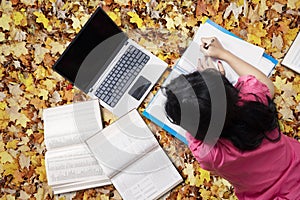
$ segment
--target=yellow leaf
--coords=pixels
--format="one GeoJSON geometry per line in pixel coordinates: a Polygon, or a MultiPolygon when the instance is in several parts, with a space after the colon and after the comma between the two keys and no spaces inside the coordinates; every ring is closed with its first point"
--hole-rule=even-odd
{"type": "Polygon", "coordinates": [[[298,7],[299,9],[300,4],[299,0],[288,0],[287,7],[288,7],[292,9],[296,9],[298,7]]]}
{"type": "Polygon", "coordinates": [[[286,78],[282,79],[278,76],[276,76],[275,81],[274,83],[273,81],[273,83],[278,90],[281,91],[283,87],[286,83],[287,78],[286,80],[286,78]]]}
{"type": "Polygon", "coordinates": [[[112,20],[119,26],[121,25],[121,21],[120,16],[119,16],[114,12],[109,11],[108,13],[107,11],[107,13],[112,20]]]}
{"type": "Polygon", "coordinates": [[[35,70],[33,74],[34,74],[34,75],[37,80],[44,79],[46,77],[47,71],[43,66],[39,65],[36,70],[35,70]]]}
{"type": "Polygon", "coordinates": [[[259,10],[259,14],[260,16],[264,16],[265,11],[269,9],[266,3],[266,0],[261,0],[259,10]]]}
{"type": "Polygon", "coordinates": [[[3,130],[6,128],[7,128],[8,124],[10,119],[8,113],[7,114],[6,110],[0,110],[0,129],[3,130]]]}
{"type": "Polygon", "coordinates": [[[0,156],[1,160],[0,159],[1,163],[3,163],[4,164],[8,162],[10,163],[14,162],[14,160],[12,156],[6,151],[2,151],[4,152],[0,152],[0,156]]]}
{"type": "Polygon", "coordinates": [[[36,22],[38,23],[42,23],[45,29],[46,28],[49,32],[52,28],[49,24],[49,20],[47,19],[43,13],[36,11],[32,13],[37,17],[36,22]]]}
{"type": "Polygon", "coordinates": [[[4,33],[0,32],[0,42],[2,42],[6,40],[5,35],[4,33]]]}
{"type": "Polygon", "coordinates": [[[128,12],[127,14],[131,17],[130,20],[131,23],[136,23],[138,28],[142,28],[143,26],[143,20],[141,19],[137,13],[133,12],[128,12]]]}
{"type": "Polygon", "coordinates": [[[40,89],[39,92],[38,96],[43,98],[41,99],[43,100],[48,100],[48,96],[49,92],[48,91],[44,89],[40,89]]]}
{"type": "Polygon", "coordinates": [[[13,140],[8,142],[7,141],[6,148],[9,149],[16,149],[19,142],[18,140],[13,140]]]}
{"type": "Polygon", "coordinates": [[[7,107],[7,103],[4,101],[2,102],[0,102],[0,109],[3,110],[7,107]]]}
{"type": "Polygon", "coordinates": [[[28,49],[26,47],[26,42],[23,41],[23,42],[14,43],[10,48],[11,48],[11,53],[12,51],[17,58],[18,58],[22,55],[24,55],[28,54],[28,49]]]}
{"type": "Polygon", "coordinates": [[[45,54],[49,52],[49,50],[41,46],[41,44],[34,44],[33,46],[35,50],[34,53],[34,59],[36,64],[40,64],[43,60],[45,56],[45,54]]]}
{"type": "Polygon", "coordinates": [[[49,91],[53,90],[56,86],[56,81],[51,79],[47,79],[41,82],[41,84],[47,87],[45,88],[49,91]]]}
{"type": "Polygon", "coordinates": [[[252,24],[248,26],[248,41],[255,44],[260,45],[261,45],[261,38],[266,36],[267,34],[267,32],[263,26],[263,24],[262,22],[259,22],[252,24]]]}
{"type": "Polygon", "coordinates": [[[27,24],[26,17],[21,12],[15,11],[13,13],[13,20],[16,26],[17,25],[27,26],[27,24]]]}
{"type": "Polygon", "coordinates": [[[73,29],[76,31],[77,34],[79,32],[81,28],[81,24],[79,19],[73,16],[72,15],[71,19],[73,23],[72,24],[73,29]]]}
{"type": "Polygon", "coordinates": [[[10,30],[10,25],[8,24],[12,22],[12,21],[11,17],[7,14],[3,13],[1,17],[0,18],[0,27],[2,27],[4,31],[5,30],[10,30]]]}
{"type": "Polygon", "coordinates": [[[28,74],[28,76],[26,79],[23,74],[19,73],[18,76],[19,80],[25,85],[25,90],[31,92],[29,91],[33,91],[34,87],[34,80],[32,74],[28,74]]]}
{"type": "Polygon", "coordinates": [[[41,166],[36,168],[35,171],[39,176],[39,180],[43,182],[46,181],[46,174],[45,165],[45,161],[46,160],[42,159],[41,164],[42,164],[41,166]]]}
{"type": "Polygon", "coordinates": [[[4,11],[8,13],[9,12],[13,10],[12,3],[11,1],[7,0],[2,0],[0,3],[1,3],[0,6],[0,11],[4,12],[4,11]]]}
{"type": "Polygon", "coordinates": [[[54,56],[56,53],[62,54],[63,53],[65,49],[64,45],[58,42],[53,41],[50,43],[51,47],[51,52],[54,56]]]}
{"type": "Polygon", "coordinates": [[[182,15],[178,15],[180,16],[176,16],[174,19],[174,25],[177,26],[181,25],[183,22],[182,15]]]}
{"type": "Polygon", "coordinates": [[[13,175],[16,170],[18,170],[18,165],[15,163],[7,163],[3,165],[3,171],[4,169],[3,175],[5,176],[9,175],[13,175]]]}
{"type": "Polygon", "coordinates": [[[167,16],[165,18],[166,22],[167,20],[166,26],[168,30],[174,30],[175,29],[175,25],[173,19],[167,16]]]}
{"type": "Polygon", "coordinates": [[[202,183],[205,179],[208,183],[210,180],[210,172],[201,168],[200,167],[198,171],[200,172],[200,176],[202,181],[202,183]]]}
{"type": "Polygon", "coordinates": [[[19,123],[22,127],[26,128],[27,122],[30,122],[30,118],[29,120],[26,115],[22,113],[21,112],[17,120],[16,121],[16,125],[19,125],[19,123]]]}

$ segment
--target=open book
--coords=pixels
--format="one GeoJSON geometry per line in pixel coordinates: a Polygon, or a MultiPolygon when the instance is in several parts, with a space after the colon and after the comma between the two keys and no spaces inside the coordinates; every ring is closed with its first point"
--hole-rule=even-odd
{"type": "Polygon", "coordinates": [[[133,110],[86,141],[90,149],[93,153],[101,166],[104,172],[109,178],[124,200],[128,200],[137,199],[141,200],[156,199],[158,198],[181,182],[182,178],[168,157],[158,143],[156,139],[139,114],[137,110],[133,110]]]}
{"type": "MultiPolygon", "coordinates": [[[[218,38],[224,48],[230,50],[234,54],[255,67],[262,71],[265,75],[269,76],[277,63],[275,59],[265,53],[263,48],[251,44],[239,38],[235,35],[222,27],[209,20],[208,20],[199,27],[192,41],[182,56],[173,68],[170,74],[162,85],[168,84],[173,79],[182,74],[190,73],[196,70],[200,59],[204,57],[203,53],[200,51],[201,37],[210,37],[214,36],[218,38]]],[[[164,108],[164,102],[167,100],[160,89],[151,101],[143,113],[143,115],[161,127],[168,132],[187,144],[185,136],[186,131],[179,126],[173,124],[167,119],[164,108]]],[[[233,84],[237,83],[238,77],[236,73],[226,62],[222,61],[223,66],[225,70],[225,74],[228,80],[233,84]]],[[[217,66],[217,60],[213,60],[214,65],[217,66]]]]}
{"type": "Polygon", "coordinates": [[[287,53],[284,58],[282,62],[282,66],[283,65],[293,70],[298,73],[300,73],[300,34],[299,32],[296,38],[293,42],[287,53]]]}
{"type": "Polygon", "coordinates": [[[45,157],[46,172],[49,186],[51,186],[55,194],[63,193],[111,184],[110,180],[104,174],[102,169],[84,141],[102,129],[102,124],[98,99],[94,100],[51,108],[43,109],[44,131],[45,143],[47,151],[45,157]]]}

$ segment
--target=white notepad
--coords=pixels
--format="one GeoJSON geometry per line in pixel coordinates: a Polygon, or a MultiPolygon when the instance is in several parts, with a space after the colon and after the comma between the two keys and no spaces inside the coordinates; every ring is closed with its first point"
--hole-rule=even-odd
{"type": "Polygon", "coordinates": [[[284,58],[282,62],[282,66],[283,65],[293,70],[298,73],[300,73],[300,34],[299,32],[296,38],[293,42],[287,53],[284,58]]]}

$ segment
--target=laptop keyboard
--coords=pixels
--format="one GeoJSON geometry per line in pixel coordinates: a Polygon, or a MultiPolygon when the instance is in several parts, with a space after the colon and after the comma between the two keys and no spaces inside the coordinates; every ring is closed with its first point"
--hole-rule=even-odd
{"type": "Polygon", "coordinates": [[[114,107],[123,95],[133,81],[148,61],[150,57],[134,46],[130,45],[126,51],[119,60],[113,68],[105,79],[98,88],[95,93],[96,96],[106,103],[112,107],[114,107]]]}

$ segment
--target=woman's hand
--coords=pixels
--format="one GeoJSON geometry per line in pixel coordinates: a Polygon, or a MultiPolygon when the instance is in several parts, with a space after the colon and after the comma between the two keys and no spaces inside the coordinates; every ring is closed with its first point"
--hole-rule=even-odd
{"type": "MultiPolygon", "coordinates": [[[[198,61],[198,65],[197,69],[198,71],[202,71],[209,68],[213,68],[216,69],[215,65],[214,65],[211,57],[209,57],[205,56],[203,59],[199,59],[198,61]]],[[[222,63],[220,62],[222,61],[218,61],[217,64],[218,69],[222,75],[225,75],[225,71],[222,63]]]]}
{"type": "Polygon", "coordinates": [[[219,59],[223,59],[224,55],[226,54],[227,50],[223,48],[223,47],[219,41],[216,37],[208,37],[206,38],[201,38],[202,44],[200,47],[200,49],[205,56],[213,57],[214,58],[219,59]]]}

